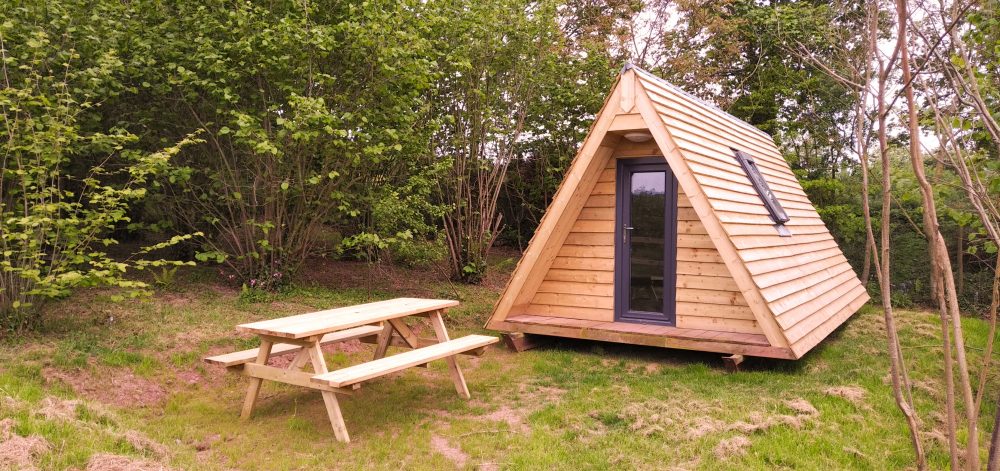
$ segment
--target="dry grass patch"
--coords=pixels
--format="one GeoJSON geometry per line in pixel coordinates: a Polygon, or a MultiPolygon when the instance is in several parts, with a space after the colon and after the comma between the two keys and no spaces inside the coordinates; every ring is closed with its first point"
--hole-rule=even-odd
{"type": "Polygon", "coordinates": [[[172,469],[160,463],[147,460],[112,454],[100,453],[92,456],[88,462],[85,471],[171,471],[172,469]]]}
{"type": "Polygon", "coordinates": [[[752,442],[745,436],[741,435],[737,435],[732,437],[721,440],[714,449],[714,453],[717,458],[721,460],[725,460],[734,456],[740,456],[746,454],[752,442]]]}
{"type": "Polygon", "coordinates": [[[785,402],[786,406],[787,406],[798,414],[806,416],[818,415],[818,410],[808,401],[802,398],[797,398],[785,402]]]}
{"type": "Polygon", "coordinates": [[[50,447],[48,442],[44,438],[37,436],[22,437],[14,433],[13,429],[15,424],[12,418],[0,420],[0,469],[22,470],[27,471],[37,469],[36,461],[39,455],[48,451],[50,447]]]}
{"type": "Polygon", "coordinates": [[[824,390],[825,393],[829,395],[843,398],[857,405],[863,405],[866,392],[863,388],[855,386],[838,386],[836,387],[831,387],[824,390]]]}
{"type": "Polygon", "coordinates": [[[140,377],[127,368],[111,368],[94,371],[82,370],[68,371],[52,368],[46,368],[41,372],[48,382],[57,381],[66,384],[79,396],[105,404],[121,407],[153,407],[162,404],[167,398],[167,391],[159,384],[151,379],[140,377]]]}
{"type": "Polygon", "coordinates": [[[36,413],[48,420],[62,420],[67,421],[76,419],[76,414],[77,408],[82,402],[78,400],[65,400],[50,396],[42,399],[36,408],[36,413]]]}
{"type": "Polygon", "coordinates": [[[140,433],[134,430],[130,430],[124,433],[123,438],[124,440],[137,450],[150,454],[161,459],[166,458],[168,454],[168,448],[164,445],[151,439],[140,433]]]}
{"type": "Polygon", "coordinates": [[[769,414],[758,411],[750,412],[744,420],[729,422],[718,418],[726,413],[727,408],[719,401],[712,403],[679,397],[668,400],[655,399],[627,404],[623,412],[623,418],[632,432],[645,436],[661,433],[666,433],[691,440],[695,440],[714,434],[734,431],[743,434],[751,434],[761,432],[776,426],[789,426],[797,429],[819,414],[818,410],[802,397],[787,401],[783,404],[793,411],[795,415],[783,414],[769,414]],[[702,415],[687,415],[677,413],[684,410],[699,411],[702,415]]]}

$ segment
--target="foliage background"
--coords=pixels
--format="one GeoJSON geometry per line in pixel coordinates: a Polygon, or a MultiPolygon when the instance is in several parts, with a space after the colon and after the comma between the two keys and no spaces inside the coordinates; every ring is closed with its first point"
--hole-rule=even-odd
{"type": "MultiPolygon", "coordinates": [[[[524,248],[621,66],[631,60],[772,134],[852,264],[862,274],[865,262],[859,169],[850,122],[856,105],[841,84],[790,51],[803,44],[833,67],[850,60],[865,2],[662,1],[510,0],[472,4],[455,0],[386,2],[281,0],[264,3],[58,0],[45,2],[11,1],[1,5],[4,78],[1,107],[9,127],[4,138],[3,213],[15,210],[11,156],[16,149],[49,147],[62,137],[10,127],[18,112],[10,98],[24,92],[40,101],[33,113],[41,120],[60,120],[77,136],[48,165],[59,169],[59,182],[81,182],[96,169],[108,170],[103,186],[118,192],[130,187],[115,172],[127,174],[145,166],[143,159],[169,148],[168,164],[142,178],[140,197],[120,199],[113,217],[95,226],[93,240],[108,240],[155,244],[173,239],[156,257],[219,264],[221,277],[249,288],[277,288],[293,279],[307,257],[344,257],[428,267],[450,257],[453,276],[470,282],[481,278],[492,243],[524,248]],[[482,173],[499,165],[501,154],[506,167],[499,181],[482,180],[482,173]],[[446,230],[451,219],[466,224],[463,232],[446,230]]],[[[954,187],[955,175],[932,154],[927,158],[945,219],[942,229],[962,279],[962,304],[973,311],[985,307],[996,251],[954,187]]],[[[928,271],[919,195],[901,151],[894,158],[892,233],[894,296],[899,305],[927,304],[928,271]]],[[[984,4],[971,14],[966,39],[983,65],[996,64],[997,11],[984,4]]],[[[979,149],[986,170],[995,168],[997,152],[984,134],[979,149]]],[[[996,104],[996,74],[983,76],[985,95],[996,104]]],[[[97,208],[86,205],[56,210],[54,219],[97,208]]],[[[2,221],[5,234],[15,232],[18,224],[7,215],[2,221]]],[[[124,271],[102,281],[113,285],[132,276],[124,271]]],[[[894,148],[906,143],[905,133],[894,128],[894,148]]],[[[883,189],[875,186],[868,197],[875,203],[883,189]]]]}

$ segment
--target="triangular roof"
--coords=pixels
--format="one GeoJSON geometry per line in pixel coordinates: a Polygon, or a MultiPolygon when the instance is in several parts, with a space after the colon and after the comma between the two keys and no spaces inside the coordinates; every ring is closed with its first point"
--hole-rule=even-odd
{"type": "Polygon", "coordinates": [[[499,324],[514,309],[530,299],[555,256],[551,247],[561,245],[583,204],[576,194],[589,194],[595,183],[597,174],[614,152],[617,130],[648,129],[706,229],[772,347],[789,349],[795,358],[801,357],[867,302],[869,296],[769,135],[643,70],[627,65],[605,102],[497,305],[487,327],[499,324]],[[792,236],[780,236],[767,210],[733,153],[736,148],[754,156],[759,170],[791,219],[785,224],[792,236]]]}

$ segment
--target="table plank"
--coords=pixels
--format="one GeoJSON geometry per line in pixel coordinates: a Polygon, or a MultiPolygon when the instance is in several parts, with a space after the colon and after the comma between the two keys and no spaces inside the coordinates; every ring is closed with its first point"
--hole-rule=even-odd
{"type": "Polygon", "coordinates": [[[500,340],[496,337],[473,334],[456,339],[443,342],[337,370],[332,372],[318,374],[312,377],[311,381],[335,387],[343,387],[398,371],[434,360],[456,355],[462,352],[488,346],[500,340]]]}
{"type": "MultiPolygon", "coordinates": [[[[366,325],[327,334],[319,342],[324,345],[362,337],[377,335],[383,330],[381,326],[374,325],[366,325]]],[[[208,357],[202,359],[207,363],[230,367],[252,362],[257,356],[259,349],[254,348],[246,350],[208,357]]],[[[272,348],[270,356],[288,355],[299,351],[304,347],[300,345],[286,344],[275,344],[272,348]]]]}
{"type": "Polygon", "coordinates": [[[298,339],[392,319],[459,306],[459,301],[438,299],[406,298],[396,298],[388,300],[315,312],[287,317],[243,324],[236,327],[239,331],[285,338],[298,339]]]}

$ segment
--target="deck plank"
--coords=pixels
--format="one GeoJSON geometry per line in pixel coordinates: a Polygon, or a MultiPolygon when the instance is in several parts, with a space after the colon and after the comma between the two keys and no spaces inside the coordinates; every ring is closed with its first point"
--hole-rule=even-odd
{"type": "Polygon", "coordinates": [[[770,346],[765,336],[761,334],[740,333],[717,331],[712,331],[701,329],[689,329],[665,326],[619,322],[582,321],[573,319],[525,315],[509,316],[506,321],[513,324],[531,324],[535,325],[592,330],[599,330],[651,336],[693,340],[733,343],[760,346],[770,346]]]}
{"type": "Polygon", "coordinates": [[[784,359],[796,359],[795,354],[788,348],[771,346],[764,335],[680,328],[665,326],[656,326],[617,322],[596,322],[584,327],[561,318],[524,315],[515,315],[508,318],[497,326],[499,330],[591,340],[604,341],[667,348],[671,348],[784,359]]]}

